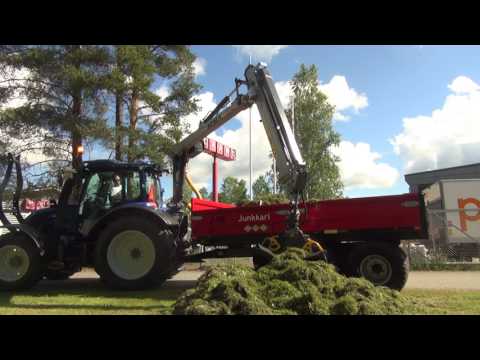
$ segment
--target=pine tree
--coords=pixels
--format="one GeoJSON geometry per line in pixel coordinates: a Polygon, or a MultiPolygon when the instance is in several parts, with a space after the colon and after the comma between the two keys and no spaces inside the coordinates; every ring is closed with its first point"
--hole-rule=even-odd
{"type": "Polygon", "coordinates": [[[51,45],[46,46],[19,46],[15,48],[3,48],[0,57],[1,67],[23,71],[28,75],[13,84],[11,80],[4,89],[4,93],[19,92],[27,101],[20,107],[5,110],[0,113],[0,128],[12,136],[21,137],[27,135],[35,136],[35,132],[45,135],[39,141],[43,153],[63,159],[70,158],[73,166],[78,166],[80,159],[76,150],[82,145],[84,137],[102,137],[106,132],[106,120],[104,116],[106,109],[102,89],[102,77],[108,68],[108,55],[103,46],[81,45],[51,45]],[[65,143],[69,144],[70,150],[65,154],[65,143]]]}
{"type": "Polygon", "coordinates": [[[187,129],[186,124],[182,123],[182,117],[198,110],[193,95],[201,88],[194,82],[193,64],[195,57],[187,46],[173,45],[123,45],[113,47],[112,56],[112,69],[109,88],[114,93],[116,106],[115,137],[115,150],[117,159],[125,158],[129,161],[133,161],[147,158],[160,164],[164,165],[165,154],[173,143],[180,141],[187,129]],[[153,86],[156,80],[162,81],[169,95],[162,97],[154,91],[153,86]],[[124,109],[126,111],[129,124],[122,125],[124,109]],[[126,137],[127,145],[123,144],[126,137]]]}

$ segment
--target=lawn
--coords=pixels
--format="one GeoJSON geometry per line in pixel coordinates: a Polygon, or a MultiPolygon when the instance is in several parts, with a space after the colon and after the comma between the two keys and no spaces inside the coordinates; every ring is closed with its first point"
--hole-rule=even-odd
{"type": "MultiPolygon", "coordinates": [[[[0,293],[0,314],[72,314],[85,315],[89,314],[108,315],[112,314],[165,315],[169,314],[177,297],[188,288],[193,286],[194,282],[169,282],[160,289],[140,292],[122,292],[106,290],[98,280],[88,280],[80,279],[70,283],[50,283],[46,285],[41,284],[34,290],[14,295],[4,293],[0,293]]],[[[411,314],[480,314],[480,291],[454,290],[429,290],[407,289],[401,292],[413,300],[414,304],[409,312],[411,314]]]]}
{"type": "Polygon", "coordinates": [[[88,280],[78,279],[73,284],[67,283],[48,284],[48,286],[41,284],[35,289],[13,295],[5,293],[0,293],[0,315],[7,315],[13,314],[24,315],[38,314],[53,315],[87,315],[92,314],[103,315],[131,314],[146,315],[160,315],[169,314],[176,299],[185,289],[184,287],[166,285],[159,289],[147,291],[130,292],[112,291],[107,289],[97,280],[88,280]]]}
{"type": "Polygon", "coordinates": [[[408,296],[415,304],[411,309],[410,313],[413,314],[440,315],[480,315],[480,291],[464,290],[436,290],[408,289],[402,290],[402,295],[408,296]]]}

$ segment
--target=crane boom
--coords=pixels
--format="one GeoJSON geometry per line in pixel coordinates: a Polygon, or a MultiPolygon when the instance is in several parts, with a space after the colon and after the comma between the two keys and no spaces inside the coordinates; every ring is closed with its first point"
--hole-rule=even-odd
{"type": "Polygon", "coordinates": [[[201,122],[198,129],[173,147],[171,154],[173,162],[173,197],[170,206],[173,211],[181,211],[186,170],[186,166],[189,160],[203,151],[203,139],[242,111],[256,103],[276,162],[280,180],[286,185],[292,201],[285,231],[278,236],[284,246],[301,246],[309,240],[299,228],[300,213],[299,208],[299,198],[306,185],[307,177],[306,166],[275,87],[272,77],[265,64],[248,65],[245,71],[245,80],[235,79],[235,89],[219,103],[215,109],[201,122]],[[246,85],[248,89],[248,94],[239,94],[240,85],[246,85]],[[234,92],[237,96],[232,102],[230,98],[234,92]]]}
{"type": "Polygon", "coordinates": [[[287,188],[292,195],[300,193],[304,190],[306,183],[306,166],[283,107],[280,100],[271,75],[267,67],[261,64],[256,66],[251,65],[247,67],[245,74],[248,84],[249,90],[254,92],[255,102],[259,111],[275,159],[280,181],[286,184],[287,188]]]}
{"type": "Polygon", "coordinates": [[[275,87],[270,73],[267,67],[262,64],[248,66],[245,71],[245,80],[235,80],[236,84],[235,90],[221,101],[217,106],[200,124],[198,129],[173,147],[171,153],[174,168],[173,175],[173,203],[178,205],[182,202],[186,163],[203,151],[203,139],[237,115],[237,114],[256,103],[276,162],[280,180],[285,184],[291,195],[295,196],[295,201],[298,201],[298,195],[304,190],[307,177],[305,164],[275,87]],[[248,89],[248,94],[239,94],[238,90],[241,85],[246,85],[248,89]],[[230,97],[236,91],[237,97],[230,103],[230,97]]]}

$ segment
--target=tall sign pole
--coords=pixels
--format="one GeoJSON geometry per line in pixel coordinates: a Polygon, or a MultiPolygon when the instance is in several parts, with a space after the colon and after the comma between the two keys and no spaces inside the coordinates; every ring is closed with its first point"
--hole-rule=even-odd
{"type": "MultiPolygon", "coordinates": [[[[253,175],[252,160],[252,116],[251,118],[252,107],[250,107],[249,110],[249,157],[250,169],[249,184],[249,188],[250,200],[253,200],[252,179],[253,175]]],[[[250,54],[249,63],[251,66],[252,59],[250,54]]]]}

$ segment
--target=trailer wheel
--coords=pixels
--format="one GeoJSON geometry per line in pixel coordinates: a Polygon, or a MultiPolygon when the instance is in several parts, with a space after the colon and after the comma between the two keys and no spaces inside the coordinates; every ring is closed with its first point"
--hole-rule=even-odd
{"type": "Polygon", "coordinates": [[[174,272],[175,258],[175,246],[172,231],[162,228],[160,224],[136,216],[135,218],[121,218],[110,224],[100,235],[97,242],[95,253],[95,270],[109,287],[121,290],[139,290],[151,288],[161,284],[174,272]]]}
{"type": "Polygon", "coordinates": [[[351,250],[349,258],[349,271],[350,275],[358,277],[363,277],[370,281],[377,286],[385,286],[400,291],[405,285],[408,279],[409,267],[408,257],[402,249],[397,246],[378,244],[372,245],[361,245],[351,250]]]}
{"type": "Polygon", "coordinates": [[[42,265],[40,251],[28,236],[20,232],[0,237],[0,290],[24,290],[29,289],[35,285],[42,277],[42,265]]]}

